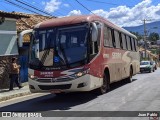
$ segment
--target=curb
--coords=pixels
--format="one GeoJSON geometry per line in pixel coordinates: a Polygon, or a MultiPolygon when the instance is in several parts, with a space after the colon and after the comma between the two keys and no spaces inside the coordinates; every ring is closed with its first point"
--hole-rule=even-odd
{"type": "Polygon", "coordinates": [[[2,97],[0,98],[0,102],[12,99],[14,98],[23,96],[31,94],[31,92],[29,91],[27,92],[19,93],[12,95],[4,97],[2,97]]]}

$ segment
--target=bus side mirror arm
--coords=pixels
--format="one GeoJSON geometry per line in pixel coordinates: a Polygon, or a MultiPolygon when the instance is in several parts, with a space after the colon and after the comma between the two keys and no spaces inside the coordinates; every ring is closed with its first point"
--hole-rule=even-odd
{"type": "Polygon", "coordinates": [[[19,35],[18,43],[19,47],[23,47],[23,37],[25,34],[30,33],[34,30],[31,29],[30,30],[26,30],[22,31],[19,35]]]}
{"type": "Polygon", "coordinates": [[[93,22],[91,23],[92,27],[92,35],[91,36],[92,42],[96,42],[98,38],[98,29],[96,23],[93,22]]]}

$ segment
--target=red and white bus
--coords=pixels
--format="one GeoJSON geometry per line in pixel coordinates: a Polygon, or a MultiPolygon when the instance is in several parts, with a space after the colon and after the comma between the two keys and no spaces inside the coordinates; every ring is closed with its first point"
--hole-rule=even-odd
{"type": "Polygon", "coordinates": [[[132,76],[139,72],[139,53],[137,43],[136,36],[132,34],[124,29],[117,26],[105,19],[101,17],[94,15],[90,15],[86,16],[73,16],[61,18],[52,19],[38,24],[33,28],[31,42],[29,53],[29,84],[31,92],[50,92],[57,93],[66,92],[87,91],[96,90],[100,93],[106,93],[109,89],[111,83],[125,79],[129,82],[133,81],[132,80],[132,76]]]}

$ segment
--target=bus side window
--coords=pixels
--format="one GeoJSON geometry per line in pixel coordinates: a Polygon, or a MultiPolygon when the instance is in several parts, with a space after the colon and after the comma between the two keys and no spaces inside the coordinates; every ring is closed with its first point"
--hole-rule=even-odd
{"type": "Polygon", "coordinates": [[[122,39],[122,35],[119,31],[119,38],[120,44],[120,48],[123,49],[123,43],[122,39]]]}
{"type": "Polygon", "coordinates": [[[126,42],[126,38],[124,34],[122,32],[121,37],[122,37],[123,49],[127,49],[126,42]]]}
{"type": "Polygon", "coordinates": [[[125,35],[126,47],[127,51],[128,49],[128,47],[127,36],[125,35]]]}
{"type": "Polygon", "coordinates": [[[104,46],[109,46],[109,42],[108,31],[106,24],[104,27],[104,46]]]}
{"type": "Polygon", "coordinates": [[[138,40],[134,39],[135,43],[135,51],[137,51],[138,50],[138,46],[137,41],[138,40]]]}
{"type": "Polygon", "coordinates": [[[133,48],[132,39],[133,38],[129,37],[130,39],[130,43],[131,49],[133,52],[133,48]]]}
{"type": "Polygon", "coordinates": [[[128,36],[126,36],[127,40],[127,44],[128,50],[131,50],[131,46],[130,37],[128,36]]]}
{"type": "Polygon", "coordinates": [[[135,45],[134,38],[131,38],[132,44],[132,50],[135,51],[135,45]]]}
{"type": "Polygon", "coordinates": [[[108,28],[108,33],[109,45],[111,47],[113,47],[113,41],[112,32],[111,28],[108,28]]]}
{"type": "Polygon", "coordinates": [[[115,36],[113,28],[111,31],[112,37],[113,48],[114,47],[116,47],[115,36]]]}
{"type": "Polygon", "coordinates": [[[114,34],[115,38],[116,48],[120,48],[120,44],[119,33],[115,30],[114,29],[114,34]]]}

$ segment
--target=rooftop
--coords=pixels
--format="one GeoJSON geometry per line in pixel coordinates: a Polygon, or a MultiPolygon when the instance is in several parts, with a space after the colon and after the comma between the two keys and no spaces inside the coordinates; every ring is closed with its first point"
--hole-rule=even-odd
{"type": "Polygon", "coordinates": [[[39,15],[35,14],[31,14],[21,13],[21,14],[29,16],[27,17],[29,18],[24,18],[18,19],[16,25],[17,23],[17,31],[20,32],[24,30],[32,29],[34,26],[35,25],[43,21],[49,20],[50,19],[54,17],[39,15]]]}
{"type": "Polygon", "coordinates": [[[23,18],[28,18],[29,16],[25,14],[13,12],[9,12],[1,11],[0,9],[0,17],[5,17],[18,19],[23,18]]]}
{"type": "Polygon", "coordinates": [[[54,17],[47,16],[35,14],[22,13],[20,12],[14,12],[16,11],[10,12],[0,11],[0,17],[4,17],[17,19],[16,26],[17,24],[17,31],[20,32],[24,30],[31,29],[35,26],[33,25],[35,25],[43,21],[45,21],[52,18],[56,18],[54,17]]]}

